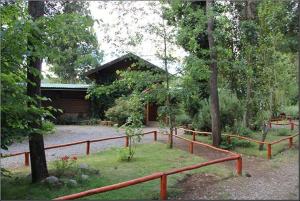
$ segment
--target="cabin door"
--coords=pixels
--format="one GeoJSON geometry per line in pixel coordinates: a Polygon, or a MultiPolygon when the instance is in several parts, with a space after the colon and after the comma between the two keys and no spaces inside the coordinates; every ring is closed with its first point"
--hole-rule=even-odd
{"type": "Polygon", "coordinates": [[[148,114],[148,121],[157,121],[157,115],[158,117],[157,110],[158,106],[154,103],[149,103],[148,114]]]}

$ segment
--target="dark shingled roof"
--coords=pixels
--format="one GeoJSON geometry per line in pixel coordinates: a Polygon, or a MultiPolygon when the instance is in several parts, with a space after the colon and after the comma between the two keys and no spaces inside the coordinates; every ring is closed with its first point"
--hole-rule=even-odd
{"type": "Polygon", "coordinates": [[[90,78],[92,78],[94,74],[99,72],[112,66],[113,65],[126,60],[131,59],[135,62],[139,62],[143,63],[147,66],[156,70],[161,71],[159,72],[163,72],[165,71],[161,68],[151,63],[136,55],[132,53],[128,53],[128,54],[122,56],[116,59],[102,65],[98,67],[87,72],[86,75],[87,76],[90,78]]]}

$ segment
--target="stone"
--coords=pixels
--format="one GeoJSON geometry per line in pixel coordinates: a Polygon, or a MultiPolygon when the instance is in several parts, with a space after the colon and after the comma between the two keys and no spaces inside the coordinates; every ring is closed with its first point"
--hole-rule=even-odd
{"type": "Polygon", "coordinates": [[[81,177],[82,180],[88,180],[89,178],[89,176],[84,174],[82,174],[81,177]]]}
{"type": "Polygon", "coordinates": [[[45,183],[51,186],[56,186],[60,185],[60,182],[58,178],[54,176],[50,176],[48,177],[43,180],[42,179],[42,183],[45,183]]]}
{"type": "Polygon", "coordinates": [[[69,179],[67,183],[68,186],[72,187],[76,187],[78,185],[77,181],[73,179],[69,179]]]}
{"type": "Polygon", "coordinates": [[[82,169],[89,169],[89,168],[88,164],[82,163],[80,165],[79,163],[79,168],[82,169]]]}
{"type": "Polygon", "coordinates": [[[52,183],[58,183],[59,181],[60,180],[56,177],[54,176],[50,176],[46,178],[45,181],[46,182],[51,184],[52,183]]]}
{"type": "Polygon", "coordinates": [[[247,177],[251,177],[251,174],[247,172],[245,172],[245,176],[247,177]]]}

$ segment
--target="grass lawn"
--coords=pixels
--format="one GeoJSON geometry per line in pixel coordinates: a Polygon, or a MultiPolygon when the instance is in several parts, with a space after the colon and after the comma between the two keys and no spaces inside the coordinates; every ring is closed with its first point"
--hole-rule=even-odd
{"type": "MultiPolygon", "coordinates": [[[[157,172],[185,166],[202,162],[207,160],[175,148],[171,149],[167,148],[166,144],[156,142],[149,144],[142,144],[137,146],[136,153],[133,161],[129,162],[121,162],[119,159],[118,149],[116,148],[94,154],[87,156],[78,157],[78,164],[85,163],[94,168],[100,170],[100,176],[90,177],[89,181],[82,182],[76,187],[71,188],[66,186],[53,188],[48,187],[42,184],[31,184],[30,179],[25,176],[29,174],[29,168],[25,168],[13,170],[12,178],[2,178],[1,183],[1,195],[3,200],[13,199],[17,200],[34,199],[52,199],[57,197],[90,189],[104,186],[144,176],[157,172]]],[[[129,199],[159,199],[160,185],[159,179],[113,191],[82,198],[83,199],[102,199],[106,200],[129,199]]],[[[185,177],[186,174],[198,173],[201,172],[214,174],[222,178],[235,175],[235,170],[227,168],[221,164],[218,164],[179,174],[168,176],[168,193],[180,193],[181,189],[175,188],[175,184],[185,177]]],[[[49,170],[54,168],[53,163],[49,163],[49,170]]]]}
{"type": "MultiPolygon", "coordinates": [[[[263,152],[258,150],[259,145],[256,143],[252,142],[248,142],[245,140],[240,140],[236,138],[231,138],[231,142],[236,145],[235,146],[232,150],[237,153],[241,153],[242,154],[267,158],[267,148],[265,144],[263,152]]],[[[296,134],[296,131],[292,131],[288,129],[271,129],[267,135],[265,142],[271,142],[287,137],[288,135],[292,135],[296,134]],[[286,135],[282,135],[282,133],[284,134],[286,135]]],[[[277,155],[279,153],[288,148],[289,142],[288,140],[272,145],[272,155],[273,157],[277,155]]],[[[211,144],[212,144],[212,139],[211,135],[206,136],[200,135],[196,135],[196,140],[204,143],[211,144]]],[[[245,137],[247,137],[261,141],[261,132],[254,132],[249,135],[245,137]]],[[[300,138],[296,137],[292,139],[294,143],[298,143],[298,139],[300,138]]],[[[184,136],[189,139],[192,139],[192,135],[188,134],[184,136]]]]}

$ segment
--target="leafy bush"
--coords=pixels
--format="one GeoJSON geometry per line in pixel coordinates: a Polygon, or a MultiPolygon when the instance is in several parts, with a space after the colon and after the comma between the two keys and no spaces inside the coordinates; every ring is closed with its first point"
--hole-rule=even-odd
{"type": "MultiPolygon", "coordinates": [[[[232,93],[228,90],[222,89],[219,93],[220,113],[221,127],[222,129],[227,128],[231,128],[235,125],[235,121],[241,122],[243,115],[243,108],[241,103],[238,99],[235,94],[232,93]]],[[[211,130],[211,123],[210,104],[208,100],[204,100],[200,102],[201,108],[197,115],[194,117],[193,122],[193,127],[198,129],[201,130],[211,130]]]]}
{"type": "Polygon", "coordinates": [[[115,100],[115,105],[107,110],[105,113],[105,116],[110,120],[119,124],[117,125],[121,125],[125,124],[127,119],[130,115],[130,105],[128,101],[125,97],[122,97],[115,100]]]}
{"type": "Polygon", "coordinates": [[[232,133],[244,136],[249,136],[252,132],[253,131],[248,128],[244,126],[243,126],[241,122],[236,122],[233,127],[231,127],[228,129],[226,130],[232,132],[232,133]]]}
{"type": "Polygon", "coordinates": [[[233,148],[238,147],[243,147],[245,148],[254,146],[251,142],[243,140],[236,139],[232,139],[231,141],[233,148]]]}
{"type": "Polygon", "coordinates": [[[298,105],[295,105],[291,106],[286,106],[283,110],[283,111],[287,116],[291,116],[291,117],[296,119],[297,118],[299,117],[299,110],[298,105]]]}
{"type": "Polygon", "coordinates": [[[253,123],[254,127],[252,127],[256,130],[261,130],[263,129],[263,125],[267,123],[271,116],[271,112],[269,111],[260,111],[258,112],[257,113],[255,117],[254,116],[253,123]]]}
{"type": "Polygon", "coordinates": [[[64,175],[68,171],[69,171],[75,167],[77,159],[77,158],[75,155],[74,157],[64,156],[65,157],[61,157],[60,160],[58,160],[54,161],[55,171],[57,176],[59,177],[64,175]]]}
{"type": "Polygon", "coordinates": [[[211,129],[211,122],[210,107],[209,102],[206,100],[200,101],[201,109],[198,113],[194,118],[192,123],[192,127],[196,129],[206,131],[210,131],[211,129]]]}
{"type": "Polygon", "coordinates": [[[181,114],[180,114],[175,117],[176,125],[180,125],[181,126],[190,124],[192,121],[191,119],[187,114],[183,113],[181,114]]]}
{"type": "Polygon", "coordinates": [[[228,143],[226,137],[222,136],[221,137],[221,141],[220,148],[228,150],[232,150],[233,148],[233,144],[232,143],[228,143]]]}
{"type": "Polygon", "coordinates": [[[225,126],[233,127],[234,126],[236,122],[240,122],[242,120],[243,116],[244,109],[241,102],[239,100],[236,95],[228,90],[222,89],[219,93],[220,100],[219,101],[220,107],[220,111],[221,127],[224,128],[225,128],[225,126]]]}

